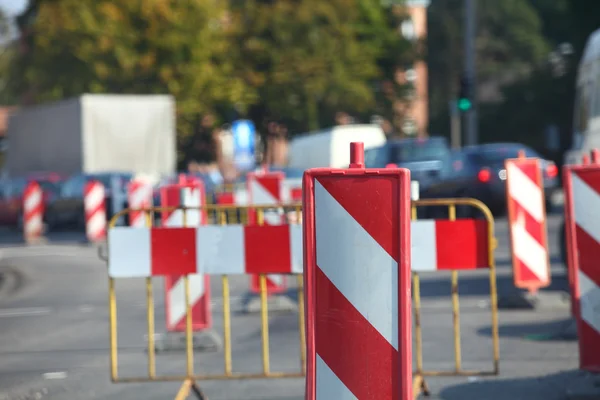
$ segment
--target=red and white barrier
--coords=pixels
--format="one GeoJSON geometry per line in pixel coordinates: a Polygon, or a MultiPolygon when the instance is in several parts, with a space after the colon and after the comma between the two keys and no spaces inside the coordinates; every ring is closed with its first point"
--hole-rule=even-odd
{"type": "MultiPolygon", "coordinates": [[[[266,172],[264,173],[250,173],[247,175],[248,197],[250,204],[263,205],[270,205],[277,206],[283,203],[282,194],[283,190],[284,174],[280,172],[266,172]]],[[[267,294],[283,293],[287,290],[286,279],[283,275],[275,275],[271,274],[266,276],[266,284],[267,294]]],[[[269,225],[280,225],[286,223],[286,217],[282,210],[277,209],[273,210],[264,210],[264,224],[269,225]]],[[[260,293],[260,280],[258,275],[252,275],[250,285],[251,292],[255,293],[260,293]]],[[[256,223],[256,211],[250,210],[249,214],[250,224],[256,223]]]]}
{"type": "Polygon", "coordinates": [[[544,186],[539,159],[520,157],[516,159],[509,159],[505,161],[506,175],[508,216],[511,241],[513,264],[513,276],[515,287],[526,289],[533,293],[540,289],[549,285],[551,281],[549,256],[547,242],[546,218],[544,192],[544,186]]]}
{"type": "Polygon", "coordinates": [[[594,164],[566,167],[564,177],[566,226],[568,241],[569,268],[572,278],[572,288],[571,292],[574,305],[573,309],[578,327],[578,332],[580,368],[597,373],[600,372],[600,270],[598,266],[598,258],[600,254],[600,186],[600,164],[594,164]]]}
{"type": "MultiPolygon", "coordinates": [[[[141,180],[136,180],[131,182],[128,189],[128,205],[130,209],[134,210],[147,209],[152,207],[153,203],[153,187],[148,183],[141,180]]],[[[131,211],[129,214],[129,225],[133,227],[143,227],[148,226],[148,213],[143,211],[131,211]]]]}
{"type": "Polygon", "coordinates": [[[100,181],[90,181],[85,185],[84,194],[84,206],[86,230],[87,239],[91,242],[97,242],[103,240],[106,236],[107,224],[105,188],[100,181]]]}
{"type": "Polygon", "coordinates": [[[225,226],[204,226],[196,228],[135,228],[117,227],[110,230],[109,267],[109,275],[116,278],[195,274],[207,275],[269,273],[302,273],[302,239],[300,226],[251,226],[229,225],[225,226]],[[132,259],[139,260],[134,263],[127,261],[132,259]]]}
{"type": "Polygon", "coordinates": [[[32,181],[25,187],[23,198],[23,224],[24,236],[26,241],[34,240],[41,237],[43,233],[43,217],[44,211],[43,192],[41,186],[36,182],[32,181]]]}
{"type": "MultiPolygon", "coordinates": [[[[131,229],[122,227],[112,228],[113,238],[121,244],[110,244],[131,250],[132,256],[145,262],[160,262],[167,253],[187,254],[185,259],[194,264],[185,271],[194,273],[202,271],[207,274],[235,274],[272,273],[291,274],[302,273],[302,225],[256,226],[230,225],[206,225],[195,228],[175,229],[163,228],[131,229]]],[[[463,219],[454,221],[442,220],[424,220],[411,222],[411,247],[412,271],[421,272],[443,270],[470,270],[490,267],[489,244],[486,221],[463,219]],[[455,250],[461,248],[460,253],[455,250]]],[[[145,270],[151,267],[136,265],[130,267],[145,270]]]]}
{"type": "Polygon", "coordinates": [[[490,241],[487,222],[484,220],[466,219],[452,220],[417,220],[411,222],[411,241],[412,271],[423,272],[441,270],[469,270],[481,268],[489,268],[491,263],[490,256],[490,241]]]}
{"type": "Polygon", "coordinates": [[[366,174],[359,147],[353,154],[351,168],[347,170],[318,169],[308,171],[304,181],[304,207],[303,211],[305,254],[304,260],[306,300],[307,370],[305,395],[307,400],[344,399],[375,399],[412,400],[412,367],[410,262],[410,175],[406,169],[380,169],[377,175],[366,174]]]}
{"type": "MultiPolygon", "coordinates": [[[[185,287],[183,276],[176,273],[165,276],[165,293],[166,323],[167,331],[185,332],[186,324],[185,287]]],[[[188,277],[190,300],[192,307],[192,329],[196,331],[212,328],[212,317],[210,305],[210,282],[208,276],[194,273],[188,277]]],[[[204,186],[202,182],[187,182],[183,183],[170,185],[161,188],[161,207],[200,207],[206,204],[204,186]]],[[[196,227],[206,224],[207,218],[206,211],[195,209],[187,210],[184,215],[183,210],[179,209],[161,213],[163,226],[172,228],[181,227],[196,227]]],[[[176,264],[179,260],[171,260],[176,264]]]]}

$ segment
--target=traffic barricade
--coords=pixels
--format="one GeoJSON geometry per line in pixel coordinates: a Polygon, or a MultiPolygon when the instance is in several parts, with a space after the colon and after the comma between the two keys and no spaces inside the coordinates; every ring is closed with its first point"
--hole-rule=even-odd
{"type": "Polygon", "coordinates": [[[84,205],[85,221],[86,237],[89,242],[94,243],[105,240],[106,236],[107,221],[106,202],[105,187],[100,181],[92,180],[87,182],[84,188],[84,205]]]}
{"type": "MultiPolygon", "coordinates": [[[[161,187],[160,192],[161,207],[188,207],[186,214],[180,209],[161,212],[161,227],[195,227],[208,224],[208,213],[200,207],[206,204],[205,186],[201,180],[190,180],[181,175],[179,182],[161,187]]],[[[210,276],[202,274],[190,274],[188,278],[192,316],[192,328],[199,336],[194,338],[194,343],[200,348],[218,348],[221,344],[221,339],[212,329],[212,322],[210,284],[210,276]]],[[[164,279],[165,295],[166,327],[169,334],[159,345],[160,349],[171,350],[181,349],[180,333],[185,332],[186,313],[183,276],[167,275],[164,279]]]]}
{"type": "Polygon", "coordinates": [[[539,158],[526,158],[522,150],[517,158],[505,160],[507,212],[509,227],[514,285],[516,289],[527,289],[527,294],[519,291],[500,300],[501,307],[518,308],[531,308],[535,306],[539,289],[547,287],[551,284],[550,260],[548,246],[544,186],[544,182],[539,158]]]}
{"type": "Polygon", "coordinates": [[[572,302],[572,309],[577,325],[580,369],[596,373],[600,373],[600,290],[600,268],[598,268],[598,256],[600,252],[600,181],[600,158],[595,150],[592,154],[592,162],[587,158],[582,165],[572,166],[565,166],[563,175],[565,196],[565,225],[567,242],[568,266],[570,279],[572,302]]]}
{"type": "Polygon", "coordinates": [[[352,143],[351,162],[349,169],[318,168],[307,171],[304,180],[304,217],[305,275],[308,355],[305,400],[334,400],[369,399],[406,400],[412,399],[412,359],[410,289],[410,172],[405,169],[365,169],[362,144],[352,143]]]}
{"type": "Polygon", "coordinates": [[[415,357],[414,385],[415,396],[421,392],[428,394],[428,388],[424,377],[430,376],[486,376],[499,374],[499,341],[495,261],[493,252],[496,246],[496,240],[494,236],[494,221],[491,211],[481,202],[475,199],[462,198],[458,199],[432,199],[412,201],[412,247],[411,251],[413,278],[413,297],[415,357]],[[462,359],[460,315],[458,280],[459,271],[477,270],[475,269],[489,269],[489,276],[492,344],[491,349],[491,368],[487,370],[465,370],[462,366],[462,359]],[[450,291],[452,310],[452,327],[454,339],[454,370],[432,370],[425,368],[423,363],[421,294],[420,274],[436,271],[450,271],[451,286],[450,291]],[[448,208],[448,219],[424,220],[417,220],[418,207],[441,207],[448,208]],[[456,209],[459,205],[476,208],[485,218],[456,219],[456,209]]]}
{"type": "MultiPolygon", "coordinates": [[[[304,326],[304,298],[302,274],[302,229],[300,225],[289,224],[274,226],[262,225],[264,210],[271,206],[255,206],[258,224],[250,226],[239,224],[225,224],[226,216],[233,206],[206,205],[195,207],[156,207],[146,210],[125,210],[111,220],[107,245],[109,281],[110,367],[111,380],[116,383],[181,381],[182,385],[176,399],[183,399],[191,392],[201,399],[205,398],[196,381],[205,380],[302,378],[305,374],[306,344],[304,326]],[[155,351],[155,300],[152,277],[165,277],[175,275],[182,276],[185,312],[185,374],[157,374],[157,361],[161,355],[155,351]],[[189,278],[195,274],[216,275],[221,279],[222,310],[220,314],[223,334],[223,371],[198,373],[194,363],[193,312],[189,278]],[[120,376],[118,367],[117,306],[116,288],[118,281],[126,278],[141,278],[145,280],[147,347],[147,374],[140,376],[120,376]],[[297,317],[299,345],[298,368],[293,371],[283,368],[278,371],[271,370],[269,312],[266,285],[266,274],[279,274],[296,275],[296,289],[298,300],[298,310],[297,317]],[[260,295],[261,311],[257,319],[260,320],[260,354],[263,367],[254,372],[235,372],[232,354],[232,330],[235,320],[232,316],[230,277],[259,274],[261,290],[260,295]],[[179,210],[184,220],[190,212],[208,212],[220,225],[203,225],[195,227],[156,227],[138,228],[113,226],[119,217],[133,211],[167,214],[179,210]]],[[[212,366],[202,365],[203,371],[212,366]]],[[[242,324],[248,324],[247,317],[242,324]]]]}
{"type": "MultiPolygon", "coordinates": [[[[282,203],[284,174],[280,172],[264,172],[256,173],[252,172],[247,174],[247,180],[248,199],[251,204],[256,204],[271,205],[275,208],[265,211],[264,216],[264,224],[269,225],[279,225],[286,222],[285,215],[282,208],[275,207],[282,203]]],[[[267,291],[268,295],[285,293],[287,288],[285,275],[267,275],[267,291]]],[[[259,280],[257,275],[251,275],[250,289],[251,293],[256,294],[260,292],[259,280]]],[[[249,223],[254,224],[256,220],[255,212],[250,209],[249,218],[249,223]]]]}
{"type": "Polygon", "coordinates": [[[43,218],[45,210],[44,194],[42,189],[38,182],[32,181],[26,185],[23,195],[23,203],[22,207],[23,219],[23,230],[24,238],[27,243],[33,243],[39,241],[43,235],[43,218]]]}

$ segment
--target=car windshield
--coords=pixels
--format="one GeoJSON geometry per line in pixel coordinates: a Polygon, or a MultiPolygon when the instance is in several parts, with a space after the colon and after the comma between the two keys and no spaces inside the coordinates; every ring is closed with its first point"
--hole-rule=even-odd
{"type": "Polygon", "coordinates": [[[427,161],[442,160],[451,153],[445,140],[430,139],[428,140],[418,140],[395,143],[391,145],[390,161],[394,163],[412,162],[427,161]]]}

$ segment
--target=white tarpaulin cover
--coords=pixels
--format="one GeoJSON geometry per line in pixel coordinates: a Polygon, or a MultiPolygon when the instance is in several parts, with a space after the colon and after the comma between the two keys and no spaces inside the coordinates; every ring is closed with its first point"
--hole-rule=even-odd
{"type": "Polygon", "coordinates": [[[87,94],[77,98],[23,109],[9,119],[7,168],[10,175],[18,175],[33,171],[45,170],[65,173],[119,171],[153,175],[171,174],[176,172],[176,149],[175,102],[171,95],[97,95],[87,94]]]}

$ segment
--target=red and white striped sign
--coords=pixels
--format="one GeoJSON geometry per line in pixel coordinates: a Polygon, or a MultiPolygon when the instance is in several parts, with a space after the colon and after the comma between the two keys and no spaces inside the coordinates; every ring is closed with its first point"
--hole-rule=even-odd
{"type": "Polygon", "coordinates": [[[508,215],[513,263],[513,276],[515,286],[534,292],[550,284],[550,266],[547,239],[544,187],[539,160],[535,158],[519,158],[505,160],[508,215]]]}
{"type": "MultiPolygon", "coordinates": [[[[249,173],[247,176],[248,192],[248,196],[250,204],[263,205],[270,205],[277,206],[283,203],[282,194],[284,174],[280,172],[266,172],[264,173],[249,173]]],[[[266,288],[268,294],[283,293],[287,290],[286,280],[284,276],[271,274],[266,276],[266,288]]],[[[286,223],[286,218],[283,210],[276,209],[264,211],[264,219],[263,223],[267,225],[280,225],[286,223]]],[[[254,293],[260,293],[260,280],[258,275],[251,275],[250,291],[254,293]]],[[[256,221],[256,216],[252,209],[249,214],[249,218],[252,223],[256,221]]],[[[268,249],[272,247],[267,243],[268,249]]]]}
{"type": "Polygon", "coordinates": [[[92,180],[86,183],[84,191],[84,203],[86,227],[86,233],[87,239],[91,242],[95,242],[103,240],[106,236],[106,232],[107,224],[105,188],[101,182],[92,180]]]}
{"type": "Polygon", "coordinates": [[[585,166],[567,167],[564,175],[566,222],[567,232],[570,236],[569,259],[569,268],[573,273],[572,292],[574,313],[578,326],[578,333],[580,364],[580,368],[597,373],[600,372],[600,271],[598,264],[600,253],[600,189],[600,166],[596,164],[585,166]]]}
{"type": "Polygon", "coordinates": [[[406,169],[381,169],[376,177],[364,173],[365,169],[351,168],[335,175],[322,170],[309,171],[304,183],[304,239],[305,247],[304,274],[307,304],[307,359],[306,400],[353,399],[412,400],[411,311],[410,264],[410,175],[406,169]]]}
{"type": "MultiPolygon", "coordinates": [[[[188,278],[190,301],[192,312],[192,330],[201,330],[209,328],[213,325],[210,304],[210,284],[209,277],[194,271],[188,278]]],[[[185,286],[183,276],[175,273],[165,276],[165,290],[166,326],[168,331],[186,331],[186,319],[185,286]]],[[[193,182],[191,183],[167,185],[161,188],[161,207],[200,207],[206,203],[204,186],[202,182],[193,182]]],[[[164,227],[196,227],[206,224],[207,216],[205,210],[191,209],[185,211],[178,209],[162,213],[162,222],[164,227]]],[[[178,263],[174,259],[172,263],[178,263]]]]}
{"type": "MultiPolygon", "coordinates": [[[[232,225],[205,226],[195,228],[178,229],[158,228],[144,230],[121,228],[111,229],[111,247],[114,251],[114,263],[125,256],[122,267],[127,272],[139,267],[135,276],[151,276],[156,269],[156,275],[167,274],[170,254],[188,254],[191,258],[186,258],[191,264],[187,267],[180,262],[170,268],[181,268],[190,273],[199,273],[201,269],[207,274],[247,274],[274,273],[291,274],[302,273],[302,225],[254,226],[232,225]],[[126,267],[134,256],[144,262],[126,267]],[[127,256],[127,250],[134,255],[127,256]],[[269,248],[265,252],[265,242],[269,248]]],[[[440,220],[419,220],[411,222],[411,248],[412,270],[418,272],[445,270],[471,270],[490,267],[488,229],[486,221],[465,219],[456,221],[440,220]]],[[[128,277],[128,272],[121,273],[115,270],[119,277],[128,277]]]]}
{"type": "MultiPolygon", "coordinates": [[[[153,203],[153,187],[148,183],[141,180],[135,180],[130,183],[128,190],[128,205],[130,209],[134,210],[147,209],[152,207],[153,203]]],[[[149,213],[142,211],[131,211],[129,214],[129,225],[133,227],[143,227],[148,226],[148,220],[149,213]]]]}
{"type": "Polygon", "coordinates": [[[41,237],[43,232],[43,217],[44,211],[43,192],[41,187],[37,182],[33,181],[25,187],[23,198],[23,222],[24,236],[26,240],[29,240],[41,237]]]}
{"type": "Polygon", "coordinates": [[[489,268],[491,263],[490,238],[487,221],[471,219],[460,219],[455,221],[445,220],[417,220],[411,222],[411,247],[412,271],[423,272],[441,270],[469,270],[481,268],[489,268]]]}
{"type": "Polygon", "coordinates": [[[243,226],[239,225],[205,226],[195,228],[137,228],[117,227],[109,230],[109,275],[116,278],[124,278],[194,274],[219,275],[276,273],[287,274],[302,273],[302,247],[301,226],[295,225],[265,226],[243,226]],[[269,243],[269,251],[265,251],[264,243],[269,243]]]}

